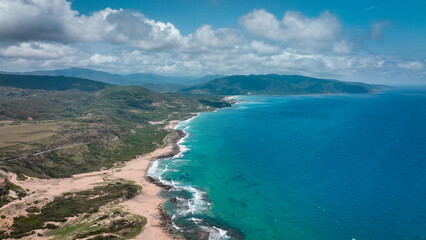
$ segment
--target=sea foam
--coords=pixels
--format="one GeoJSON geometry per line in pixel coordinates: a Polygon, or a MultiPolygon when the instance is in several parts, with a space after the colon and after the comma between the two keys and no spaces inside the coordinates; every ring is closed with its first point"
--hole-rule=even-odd
{"type": "Polygon", "coordinates": [[[191,217],[197,214],[200,214],[211,209],[211,204],[207,199],[207,194],[203,191],[195,187],[177,181],[164,179],[162,175],[169,171],[169,164],[181,161],[185,153],[191,149],[185,144],[185,143],[190,134],[187,131],[189,128],[188,124],[197,117],[200,115],[198,114],[190,118],[180,122],[176,125],[174,129],[184,131],[185,136],[178,141],[177,143],[179,147],[179,153],[171,157],[155,160],[151,165],[147,172],[147,176],[154,178],[162,184],[172,187],[169,191],[181,192],[183,191],[189,193],[190,197],[188,199],[181,197],[175,197],[177,207],[176,214],[171,215],[172,224],[173,228],[178,231],[184,231],[184,228],[176,223],[176,219],[187,217],[194,223],[202,230],[209,233],[209,239],[214,240],[220,240],[231,239],[227,234],[227,231],[216,226],[210,226],[211,224],[204,223],[203,219],[191,217]]]}

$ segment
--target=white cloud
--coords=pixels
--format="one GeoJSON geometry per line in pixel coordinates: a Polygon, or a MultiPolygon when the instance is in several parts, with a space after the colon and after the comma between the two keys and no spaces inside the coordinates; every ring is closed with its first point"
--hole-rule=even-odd
{"type": "Polygon", "coordinates": [[[335,16],[326,11],[322,13],[316,18],[309,18],[305,16],[301,13],[292,11],[287,11],[284,15],[282,20],[283,34],[283,39],[306,40],[306,39],[319,40],[334,40],[340,37],[342,33],[342,26],[340,20],[335,16]]]}
{"type": "Polygon", "coordinates": [[[106,22],[108,22],[109,26],[113,26],[112,30],[105,34],[104,38],[113,42],[129,44],[131,46],[146,50],[151,50],[166,49],[178,47],[183,44],[183,38],[178,29],[174,25],[169,22],[165,23],[148,19],[142,14],[135,12],[123,11],[120,11],[109,14],[106,18],[106,22]]]}
{"type": "MultiPolygon", "coordinates": [[[[108,8],[85,15],[71,9],[71,3],[65,0],[0,0],[0,62],[1,70],[34,70],[41,68],[88,67],[117,72],[148,72],[162,74],[182,75],[272,73],[309,75],[323,77],[344,77],[370,73],[391,73],[397,75],[397,71],[409,74],[419,73],[424,67],[425,63],[416,61],[399,62],[393,57],[382,57],[369,54],[363,55],[353,50],[356,42],[346,38],[341,19],[327,11],[321,13],[316,17],[308,17],[299,12],[286,11],[281,19],[265,10],[253,10],[239,19],[239,24],[244,28],[225,28],[215,29],[209,24],[202,25],[191,34],[184,36],[172,23],[153,20],[139,12],[108,8]]],[[[387,22],[375,22],[366,31],[371,33],[368,39],[381,37],[387,22]]]]}
{"type": "Polygon", "coordinates": [[[109,8],[95,12],[88,16],[81,15],[76,11],[72,10],[70,2],[63,0],[2,0],[0,3],[0,36],[3,41],[8,41],[13,42],[20,41],[24,42],[38,40],[65,42],[92,41],[103,41],[127,44],[145,50],[153,50],[170,47],[181,44],[182,37],[178,29],[173,24],[156,21],[146,18],[143,14],[120,9],[114,10],[109,8]]]}
{"type": "Polygon", "coordinates": [[[24,42],[26,43],[21,43],[17,45],[12,45],[0,50],[0,56],[8,58],[20,58],[41,59],[48,60],[53,59],[57,59],[76,54],[77,50],[71,47],[66,45],[45,43],[41,42],[24,42]]]}
{"type": "Polygon", "coordinates": [[[411,62],[407,62],[397,63],[398,67],[408,70],[414,70],[412,71],[421,70],[424,68],[424,64],[421,62],[417,61],[413,61],[411,62]]]}
{"type": "Polygon", "coordinates": [[[332,45],[332,50],[334,53],[341,54],[347,54],[351,53],[352,49],[351,48],[351,44],[344,40],[339,41],[335,42],[332,45]]]}
{"type": "MultiPolygon", "coordinates": [[[[0,4],[0,36],[3,41],[15,42],[42,41],[53,41],[65,43],[76,42],[106,42],[123,44],[145,50],[164,50],[185,48],[187,50],[205,50],[209,48],[229,48],[240,46],[246,39],[240,31],[230,28],[214,29],[209,25],[203,25],[192,34],[185,37],[180,32],[172,23],[152,20],[145,17],[142,13],[120,9],[114,9],[108,8],[94,12],[89,15],[82,15],[71,9],[71,4],[65,0],[3,0],[0,4]]],[[[338,53],[350,53],[350,44],[342,38],[342,27],[339,19],[328,12],[323,12],[316,18],[309,18],[298,12],[287,11],[281,20],[264,10],[255,10],[240,18],[240,24],[244,26],[248,32],[256,36],[274,40],[280,40],[293,47],[298,47],[306,52],[321,50],[328,50],[338,53]]]]}
{"type": "Polygon", "coordinates": [[[94,64],[99,65],[97,64],[113,63],[118,61],[120,60],[116,57],[114,56],[109,56],[103,55],[96,53],[90,57],[90,61],[94,64]]]}
{"type": "Polygon", "coordinates": [[[34,0],[30,1],[22,0],[2,0],[0,3],[0,35],[3,40],[19,41],[38,40],[68,41],[67,31],[65,21],[74,18],[77,13],[71,10],[70,3],[65,1],[45,0],[34,0]]]}
{"type": "Polygon", "coordinates": [[[293,11],[287,11],[280,21],[272,14],[262,9],[256,9],[251,12],[241,17],[239,23],[251,34],[256,37],[266,38],[265,39],[282,41],[288,45],[301,49],[307,52],[324,51],[330,51],[337,53],[350,53],[350,45],[343,37],[343,28],[340,20],[334,15],[327,11],[323,12],[316,18],[310,18],[299,12],[293,11]]]}
{"type": "Polygon", "coordinates": [[[246,15],[241,16],[239,22],[243,27],[245,27],[247,31],[254,35],[271,39],[282,39],[283,33],[281,28],[281,24],[277,18],[272,14],[262,9],[258,10],[254,10],[246,15]]]}
{"type": "Polygon", "coordinates": [[[277,54],[281,50],[279,46],[274,45],[265,43],[266,42],[261,41],[253,40],[248,47],[249,49],[253,50],[259,55],[270,55],[277,54]]]}
{"type": "Polygon", "coordinates": [[[196,30],[193,34],[188,36],[189,43],[189,47],[198,47],[203,49],[214,48],[232,48],[241,44],[244,42],[244,38],[240,32],[234,29],[226,28],[218,29],[214,30],[210,25],[203,25],[196,30]]]}
{"type": "Polygon", "coordinates": [[[170,52],[167,53],[159,52],[147,54],[142,51],[124,51],[120,52],[120,58],[124,60],[117,64],[125,64],[130,70],[130,72],[154,72],[162,74],[166,74],[185,75],[189,73],[196,74],[218,73],[223,74],[264,74],[268,73],[291,74],[299,74],[325,77],[330,76],[339,77],[343,76],[354,75],[360,71],[366,72],[375,71],[383,67],[384,60],[378,57],[358,56],[329,56],[321,54],[307,54],[301,53],[294,49],[288,48],[262,55],[257,53],[251,46],[251,42],[239,49],[223,49],[217,52],[210,51],[209,54],[190,52],[192,53],[182,52],[178,53],[170,52]]]}

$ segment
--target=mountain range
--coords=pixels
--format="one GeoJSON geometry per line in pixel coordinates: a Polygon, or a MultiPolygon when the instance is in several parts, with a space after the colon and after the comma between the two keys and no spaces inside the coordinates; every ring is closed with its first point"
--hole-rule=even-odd
{"type": "Polygon", "coordinates": [[[234,75],[230,76],[218,75],[208,75],[202,78],[186,77],[172,77],[143,73],[124,75],[113,74],[101,71],[82,68],[69,68],[67,69],[14,73],[15,76],[58,76],[71,77],[80,79],[88,79],[113,85],[126,86],[141,86],[149,90],[162,93],[169,92],[169,93],[176,92],[187,94],[232,95],[244,95],[248,94],[261,95],[289,95],[312,94],[351,93],[370,93],[384,86],[353,82],[341,81],[337,80],[316,78],[298,75],[280,75],[276,74],[260,75],[234,75]]]}
{"type": "Polygon", "coordinates": [[[140,86],[158,92],[176,92],[182,89],[209,81],[221,77],[225,77],[222,75],[208,75],[201,78],[189,77],[171,77],[146,73],[139,73],[124,75],[114,74],[102,71],[83,68],[69,68],[65,69],[49,70],[16,73],[3,73],[8,74],[33,75],[46,76],[59,76],[83,78],[103,82],[114,85],[125,86],[140,86]]]}

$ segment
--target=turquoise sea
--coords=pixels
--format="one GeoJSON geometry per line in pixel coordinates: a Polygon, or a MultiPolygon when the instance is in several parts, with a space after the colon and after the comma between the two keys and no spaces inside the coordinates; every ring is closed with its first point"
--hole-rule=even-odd
{"type": "Polygon", "coordinates": [[[426,88],[396,89],[373,94],[320,95],[300,96],[244,96],[236,98],[245,101],[228,108],[202,114],[191,120],[180,124],[179,128],[189,133],[181,143],[182,154],[155,162],[149,171],[150,175],[174,187],[163,194],[169,199],[165,206],[171,215],[176,231],[186,234],[187,238],[233,239],[346,240],[361,240],[426,239],[426,88]]]}

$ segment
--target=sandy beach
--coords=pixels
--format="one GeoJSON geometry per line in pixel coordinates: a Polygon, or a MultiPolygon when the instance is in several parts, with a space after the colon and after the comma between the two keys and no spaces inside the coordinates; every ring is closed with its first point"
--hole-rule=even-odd
{"type": "MultiPolygon", "coordinates": [[[[9,174],[9,180],[32,193],[20,200],[19,199],[1,208],[0,213],[9,217],[0,221],[0,229],[5,229],[11,225],[13,217],[26,214],[25,209],[28,203],[34,203],[37,199],[39,202],[36,206],[40,207],[52,200],[57,196],[66,192],[90,189],[96,185],[112,179],[124,179],[133,181],[142,187],[142,192],[137,196],[129,200],[120,203],[126,210],[134,214],[142,215],[148,219],[143,232],[134,239],[147,240],[164,240],[173,239],[173,237],[162,229],[161,222],[161,213],[160,208],[165,200],[159,195],[162,189],[145,176],[152,162],[157,159],[175,154],[180,150],[176,143],[183,136],[179,131],[175,131],[164,140],[164,146],[150,153],[139,156],[128,162],[119,166],[110,169],[75,175],[71,178],[53,179],[44,179],[30,178],[25,181],[18,181],[15,174],[9,174]]],[[[164,128],[172,131],[179,121],[170,121],[164,128]]],[[[33,235],[25,239],[47,239],[33,235]]]]}

